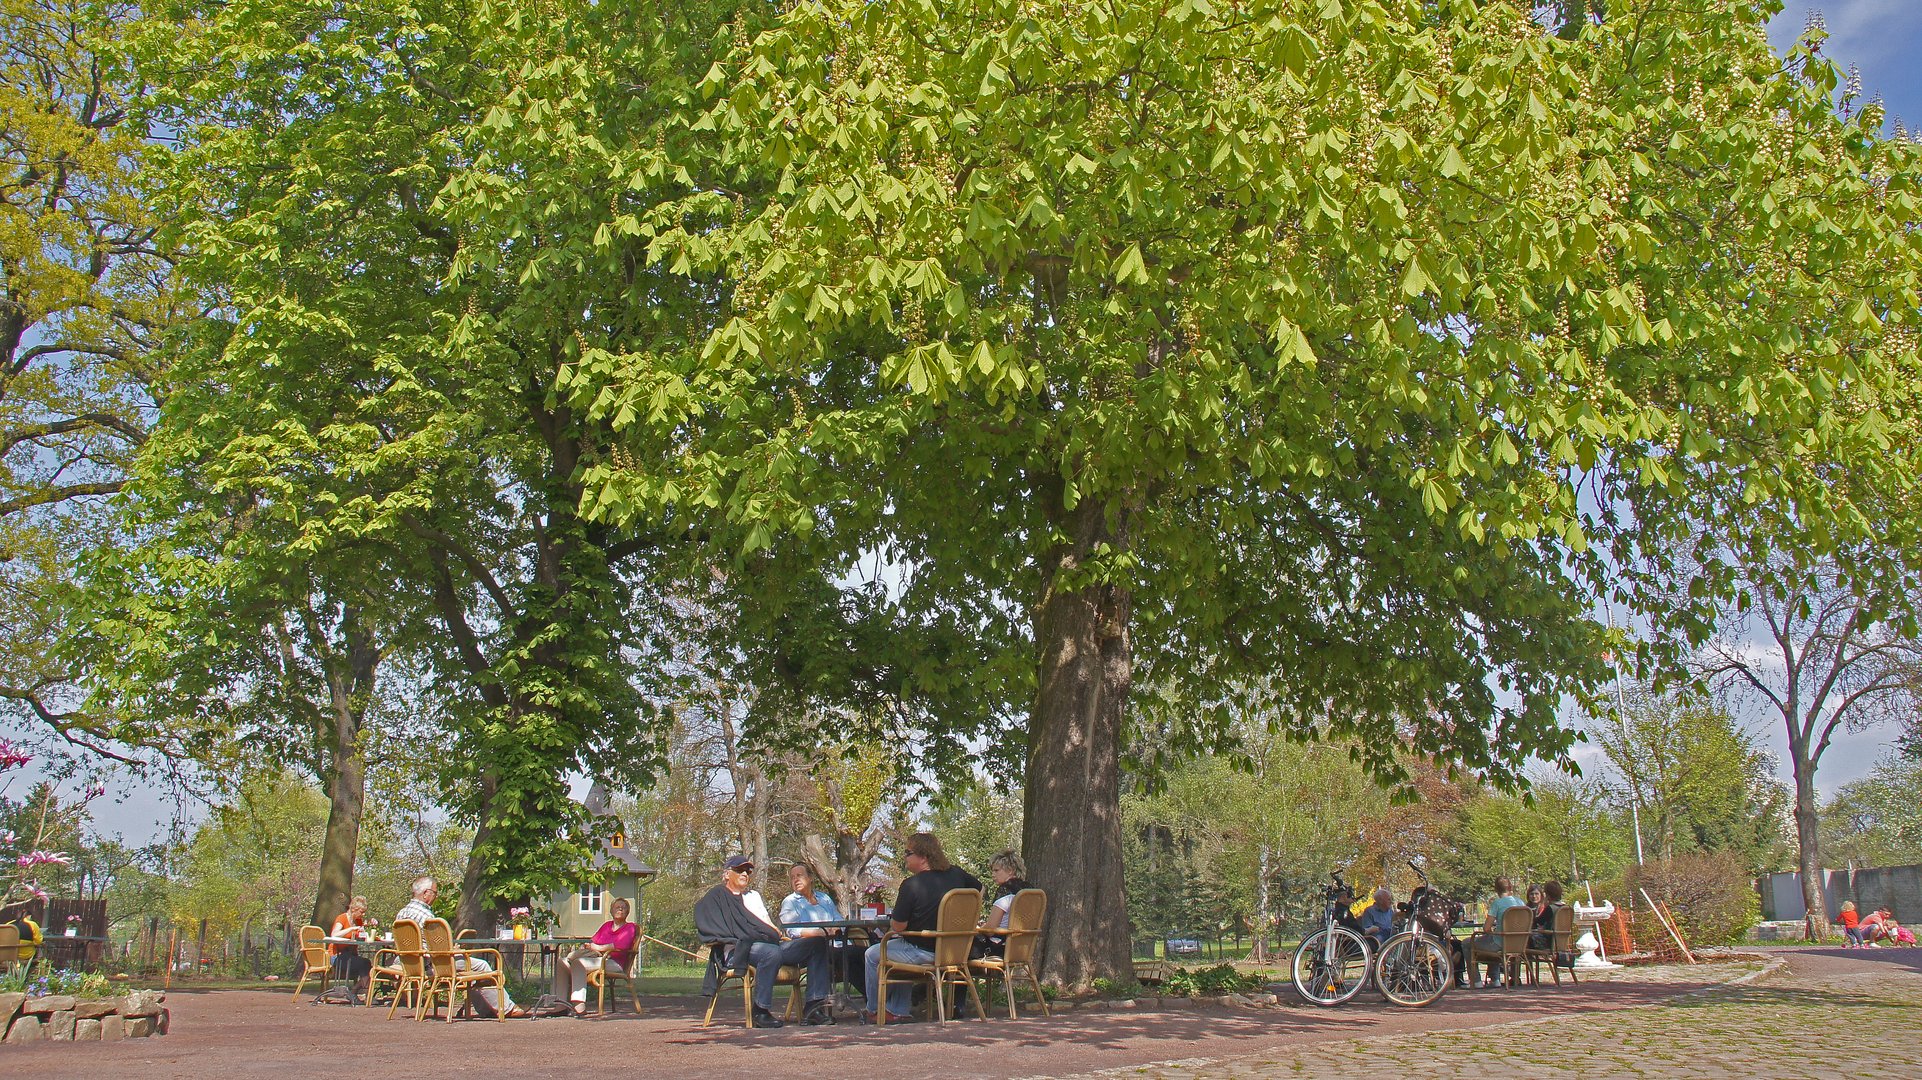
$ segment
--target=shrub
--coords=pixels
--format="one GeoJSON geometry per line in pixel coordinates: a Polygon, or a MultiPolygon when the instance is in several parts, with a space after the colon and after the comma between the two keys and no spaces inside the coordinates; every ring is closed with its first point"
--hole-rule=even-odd
{"type": "MultiPolygon", "coordinates": [[[[1691,946],[1721,945],[1740,940],[1760,919],[1760,902],[1742,857],[1730,852],[1683,854],[1629,868],[1624,875],[1627,894],[1641,907],[1640,890],[1645,890],[1652,899],[1665,904],[1691,946]]],[[[1637,921],[1637,938],[1649,936],[1637,921]]]]}
{"type": "Polygon", "coordinates": [[[1224,963],[1212,967],[1196,969],[1178,968],[1163,987],[1166,993],[1179,996],[1209,996],[1250,992],[1263,985],[1260,976],[1239,972],[1232,964],[1224,963]]]}
{"type": "Polygon", "coordinates": [[[124,991],[100,973],[40,967],[30,970],[23,966],[17,966],[10,971],[0,975],[0,992],[20,992],[30,996],[67,995],[83,998],[98,998],[114,996],[124,991]]]}

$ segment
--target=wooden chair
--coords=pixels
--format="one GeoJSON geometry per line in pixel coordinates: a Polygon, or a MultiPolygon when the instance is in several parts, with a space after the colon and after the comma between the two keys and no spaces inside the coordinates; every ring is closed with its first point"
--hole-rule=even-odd
{"type": "Polygon", "coordinates": [[[969,955],[982,905],[981,891],[977,889],[956,889],[948,892],[943,898],[937,913],[937,928],[933,931],[908,931],[899,936],[921,939],[932,943],[933,959],[927,964],[909,963],[890,959],[886,954],[886,939],[879,959],[877,989],[878,1002],[873,1003],[878,1025],[885,1026],[887,989],[889,982],[918,982],[923,979],[930,980],[933,992],[932,1006],[937,1023],[946,1021],[946,988],[948,984],[965,985],[978,1020],[986,1019],[969,966],[969,955]],[[896,972],[908,975],[906,979],[890,979],[896,972]]]}
{"type": "Polygon", "coordinates": [[[1007,928],[994,934],[1005,939],[1004,956],[971,959],[969,969],[990,978],[1000,976],[1008,1002],[1010,1020],[1018,1018],[1013,987],[1016,974],[1025,975],[1045,1016],[1052,1016],[1034,968],[1039,939],[1047,907],[1047,896],[1044,890],[1029,888],[1016,893],[1009,908],[1007,928]]]}
{"type": "Polygon", "coordinates": [[[10,924],[0,925],[0,971],[7,971],[20,962],[19,958],[20,932],[17,926],[10,924]]]}
{"type": "MultiPolygon", "coordinates": [[[[450,925],[443,919],[436,918],[425,921],[421,928],[427,962],[430,966],[426,995],[421,1012],[423,1019],[429,1010],[438,1014],[438,991],[444,987],[448,994],[448,1022],[455,1020],[457,993],[479,985],[492,984],[500,996],[505,997],[505,976],[499,951],[492,949],[456,949],[450,925]],[[465,961],[492,953],[491,971],[479,972],[465,961]]],[[[495,1009],[497,1020],[505,1021],[507,1009],[495,1009]]]]}
{"type": "MultiPolygon", "coordinates": [[[[641,927],[636,937],[634,953],[628,967],[611,966],[605,961],[598,967],[588,972],[588,985],[596,989],[596,1005],[597,1015],[605,1015],[605,1000],[607,981],[611,979],[625,982],[629,989],[635,1013],[638,1017],[642,1012],[638,998],[637,982],[641,968],[641,941],[645,936],[645,927],[641,927]]],[[[793,992],[790,996],[790,1012],[792,1007],[793,992]]],[[[618,1010],[618,994],[615,1002],[618,1010]]],[[[750,1020],[752,1010],[749,1004],[750,1020]]]]}
{"type": "Polygon", "coordinates": [[[1494,951],[1476,949],[1469,962],[1493,960],[1502,966],[1505,987],[1512,988],[1519,981],[1527,950],[1529,935],[1532,929],[1533,912],[1525,906],[1518,905],[1503,911],[1498,927],[1497,938],[1498,948],[1494,951]]]}
{"type": "Polygon", "coordinates": [[[1556,986],[1560,985],[1559,971],[1564,967],[1570,972],[1571,982],[1578,983],[1573,965],[1573,943],[1574,913],[1572,907],[1559,904],[1554,911],[1549,948],[1545,949],[1530,947],[1526,950],[1525,957],[1529,966],[1530,982],[1539,985],[1539,966],[1546,961],[1556,986]]]}
{"type": "Polygon", "coordinates": [[[334,970],[331,953],[324,941],[327,933],[320,926],[310,924],[301,928],[298,935],[303,968],[293,996],[293,1002],[298,1003],[304,984],[310,976],[317,976],[320,984],[315,1001],[329,989],[333,982],[345,982],[351,989],[355,980],[337,976],[334,970]]]}
{"type": "Polygon", "coordinates": [[[369,996],[370,1005],[374,995],[374,980],[383,976],[395,978],[394,994],[387,1019],[392,1019],[404,994],[411,994],[412,1006],[417,1020],[421,1018],[425,992],[430,983],[427,971],[423,936],[420,923],[410,920],[399,920],[393,924],[394,946],[393,950],[383,950],[383,955],[391,954],[396,961],[391,969],[376,964],[370,977],[369,996]]]}
{"type": "MultiPolygon", "coordinates": [[[[750,966],[743,966],[738,972],[728,969],[726,962],[727,951],[737,943],[726,939],[710,939],[704,942],[709,946],[709,965],[715,979],[715,988],[709,999],[704,1019],[703,1026],[710,1026],[721,995],[731,981],[738,980],[742,991],[746,1027],[753,1029],[753,995],[756,979],[755,970],[750,966]]],[[[802,970],[794,965],[784,965],[779,970],[775,984],[791,986],[783,1020],[793,1020],[802,992],[804,978],[802,970]]],[[[637,973],[639,953],[637,937],[636,968],[637,973]]]]}

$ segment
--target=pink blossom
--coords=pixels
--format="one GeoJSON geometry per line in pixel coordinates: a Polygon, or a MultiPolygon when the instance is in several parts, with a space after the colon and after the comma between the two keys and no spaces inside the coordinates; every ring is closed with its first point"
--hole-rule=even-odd
{"type": "Polygon", "coordinates": [[[66,866],[71,864],[68,856],[62,853],[39,850],[35,850],[16,858],[16,865],[23,870],[39,865],[53,865],[66,866]]]}
{"type": "Polygon", "coordinates": [[[0,739],[0,771],[16,768],[24,765],[31,760],[31,756],[8,740],[0,739]]]}

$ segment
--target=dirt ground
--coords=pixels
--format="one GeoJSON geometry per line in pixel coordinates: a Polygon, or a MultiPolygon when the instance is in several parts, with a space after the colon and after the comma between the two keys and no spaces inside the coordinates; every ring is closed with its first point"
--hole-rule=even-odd
{"type": "Polygon", "coordinates": [[[919,1077],[1054,1077],[1110,1070],[1207,1074],[1213,1062],[1274,1060],[1359,1039],[1417,1037],[1646,1006],[1724,983],[1761,967],[1752,961],[1688,969],[1644,969],[1575,986],[1455,991],[1427,1010],[1404,1010],[1385,1005],[1371,994],[1331,1011],[1295,1005],[1263,1010],[1167,1005],[1145,998],[1131,1008],[1077,1009],[1055,1017],[908,1024],[881,1029],[857,1024],[748,1031],[740,1026],[738,997],[724,997],[715,1027],[703,1028],[694,998],[643,998],[643,1016],[624,1012],[602,1018],[417,1023],[372,1009],[312,1005],[292,999],[287,989],[172,992],[172,1035],[117,1043],[0,1046],[0,1075],[58,1080],[129,1076],[148,1080],[331,1075],[408,1080],[458,1069],[511,1077],[671,1076],[760,1077],[782,1068],[790,1051],[807,1050],[806,1069],[833,1075],[913,1080],[919,1077]]]}

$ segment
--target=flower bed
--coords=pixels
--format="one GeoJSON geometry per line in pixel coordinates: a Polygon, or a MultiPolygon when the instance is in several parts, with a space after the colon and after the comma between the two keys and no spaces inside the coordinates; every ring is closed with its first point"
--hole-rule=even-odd
{"type": "Polygon", "coordinates": [[[0,1029],[5,1029],[4,1043],[15,1044],[42,1041],[110,1041],[126,1038],[142,1038],[167,1033],[169,1014],[164,1005],[165,993],[157,991],[135,991],[119,996],[100,998],[82,998],[67,994],[29,995],[22,993],[0,993],[0,1029]]]}

